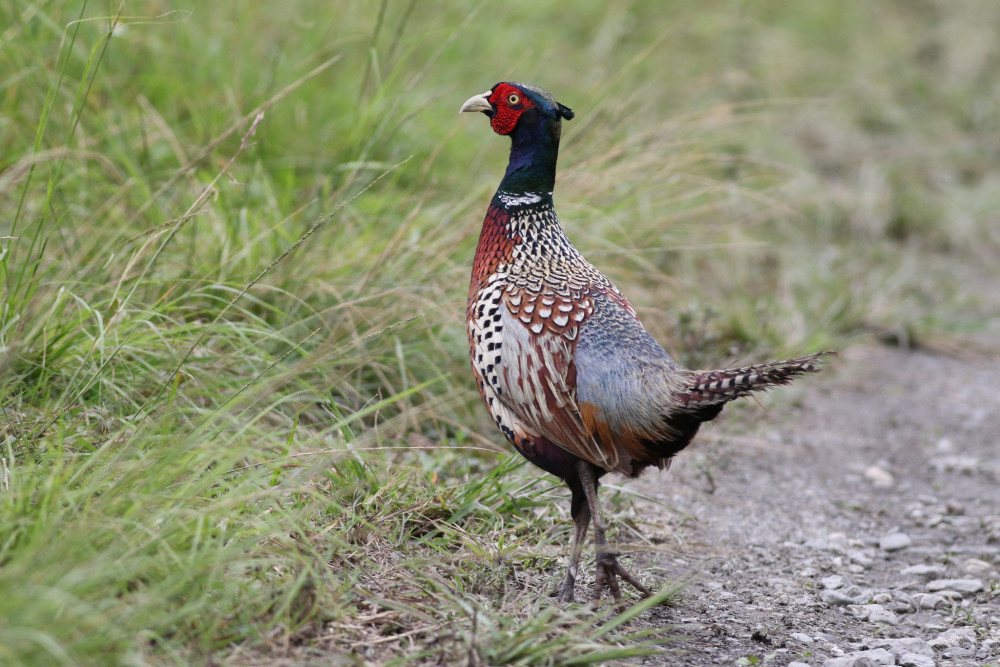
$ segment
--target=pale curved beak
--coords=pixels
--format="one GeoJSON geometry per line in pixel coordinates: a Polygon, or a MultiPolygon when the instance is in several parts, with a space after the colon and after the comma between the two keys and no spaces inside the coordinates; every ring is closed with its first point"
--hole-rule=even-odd
{"type": "Polygon", "coordinates": [[[485,91],[485,93],[471,97],[460,107],[460,113],[465,112],[481,112],[492,113],[493,109],[488,97],[492,94],[492,90],[485,91]]]}

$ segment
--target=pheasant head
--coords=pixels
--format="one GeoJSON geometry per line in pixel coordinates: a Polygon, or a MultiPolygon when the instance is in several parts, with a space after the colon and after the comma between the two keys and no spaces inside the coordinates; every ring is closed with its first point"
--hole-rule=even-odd
{"type": "Polygon", "coordinates": [[[490,118],[492,128],[497,134],[510,136],[512,141],[510,161],[500,189],[509,193],[536,192],[551,192],[554,184],[562,119],[570,120],[575,116],[572,110],[556,101],[550,93],[536,86],[520,83],[500,82],[484,93],[472,97],[462,105],[460,112],[481,112],[490,118]]]}

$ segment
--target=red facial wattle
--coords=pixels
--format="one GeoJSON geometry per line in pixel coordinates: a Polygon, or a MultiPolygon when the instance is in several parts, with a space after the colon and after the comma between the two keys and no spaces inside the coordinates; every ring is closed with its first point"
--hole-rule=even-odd
{"type": "Polygon", "coordinates": [[[506,83],[501,83],[492,92],[489,98],[490,102],[496,110],[491,118],[491,126],[496,133],[503,135],[510,134],[514,129],[521,115],[527,110],[536,106],[519,88],[506,83]]]}

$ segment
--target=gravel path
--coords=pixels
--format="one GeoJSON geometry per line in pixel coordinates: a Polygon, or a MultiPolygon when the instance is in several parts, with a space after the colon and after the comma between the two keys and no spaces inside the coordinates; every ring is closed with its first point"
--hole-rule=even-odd
{"type": "Polygon", "coordinates": [[[1000,663],[1000,391],[1000,360],[969,360],[876,347],[850,349],[833,364],[832,373],[809,380],[770,401],[768,410],[750,409],[712,429],[665,474],[651,474],[627,486],[662,502],[636,508],[645,535],[661,542],[667,552],[639,557],[633,568],[654,578],[690,578],[681,604],[652,611],[652,623],[673,625],[682,634],[666,664],[686,665],[743,664],[842,667],[881,665],[960,667],[1000,663]],[[664,505],[690,516],[684,521],[664,505]]]}

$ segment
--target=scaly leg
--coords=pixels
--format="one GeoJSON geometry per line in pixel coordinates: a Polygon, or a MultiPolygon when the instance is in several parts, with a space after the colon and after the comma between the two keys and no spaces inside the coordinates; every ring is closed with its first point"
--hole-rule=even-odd
{"type": "MultiPolygon", "coordinates": [[[[625,607],[618,581],[619,576],[634,587],[645,597],[651,595],[650,591],[622,567],[616,558],[619,554],[608,546],[597,498],[597,481],[592,464],[581,460],[576,466],[580,483],[586,496],[587,504],[594,526],[596,557],[596,571],[592,604],[596,609],[605,585],[609,588],[618,607],[625,607]]],[[[579,523],[577,527],[579,534],[579,523]]]]}
{"type": "Polygon", "coordinates": [[[559,602],[572,602],[574,598],[574,588],[584,544],[591,519],[591,510],[585,493],[577,480],[576,484],[570,483],[570,488],[572,493],[571,512],[575,528],[571,546],[569,563],[566,575],[560,588],[552,595],[558,595],[559,602]]]}

